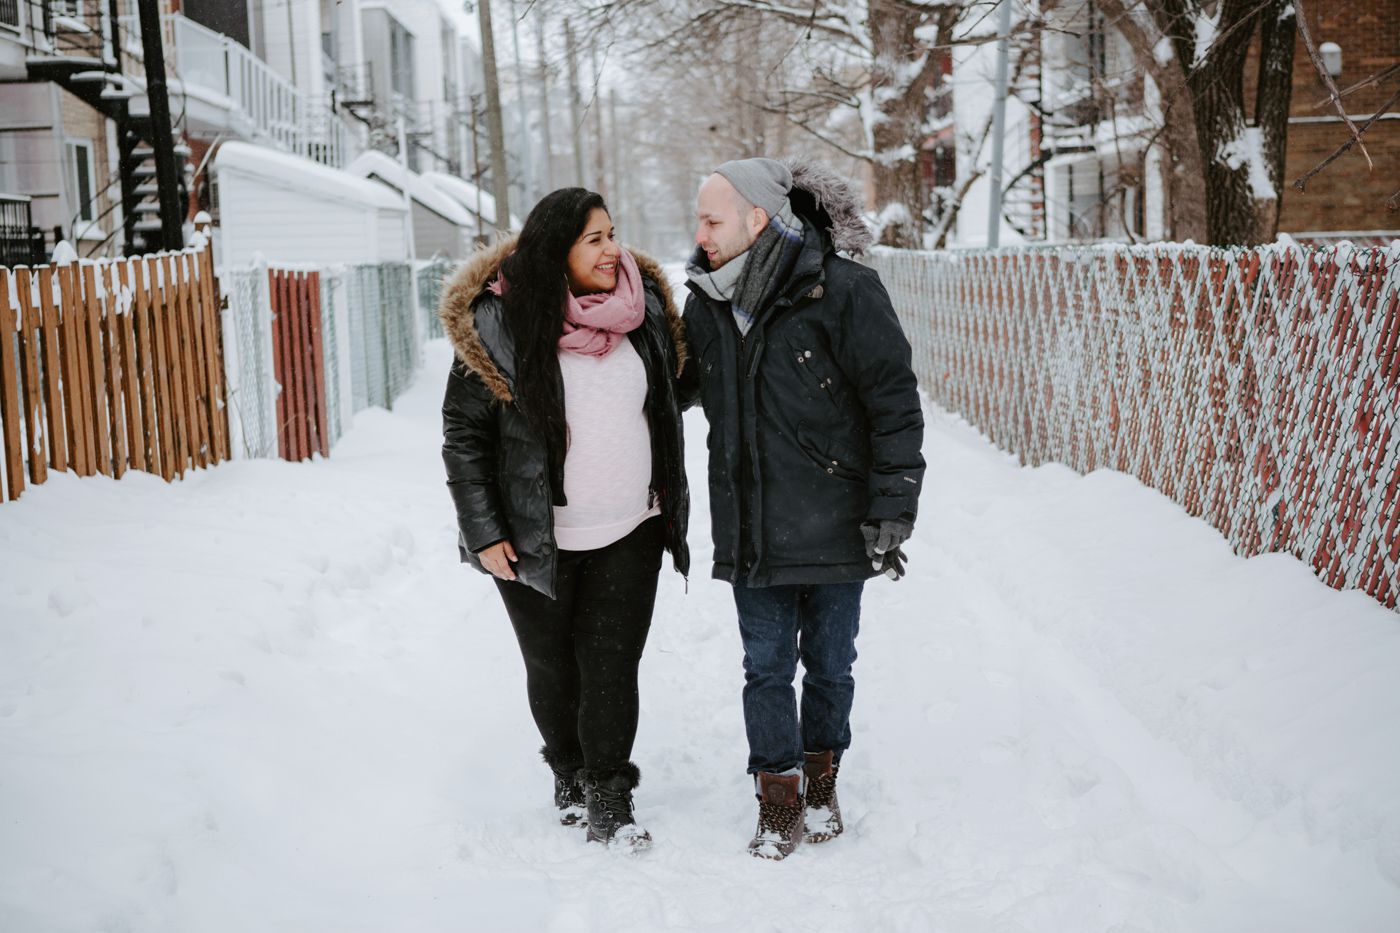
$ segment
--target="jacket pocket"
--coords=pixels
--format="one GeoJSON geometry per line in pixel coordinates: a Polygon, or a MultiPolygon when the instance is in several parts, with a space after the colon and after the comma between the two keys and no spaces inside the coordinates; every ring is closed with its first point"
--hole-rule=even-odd
{"type": "Polygon", "coordinates": [[[856,482],[865,482],[868,472],[867,459],[854,449],[816,430],[805,420],[797,425],[796,435],[799,447],[815,465],[829,475],[856,482]]]}
{"type": "Polygon", "coordinates": [[[826,351],[812,337],[802,334],[796,334],[786,338],[789,357],[803,382],[831,403],[838,412],[842,410],[841,392],[844,386],[844,380],[838,379],[839,371],[826,351]]]}

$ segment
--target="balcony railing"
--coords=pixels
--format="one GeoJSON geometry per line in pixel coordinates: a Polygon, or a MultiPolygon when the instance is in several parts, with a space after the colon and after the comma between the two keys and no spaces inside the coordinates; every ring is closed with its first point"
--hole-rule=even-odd
{"type": "Polygon", "coordinates": [[[46,260],[45,240],[42,232],[32,225],[30,197],[0,193],[0,266],[32,265],[43,264],[46,260]]]}
{"type": "Polygon", "coordinates": [[[339,113],[307,97],[251,51],[234,40],[176,13],[162,16],[163,32],[168,44],[166,56],[173,74],[181,83],[187,96],[200,97],[230,110],[230,129],[239,135],[335,167],[344,167],[358,152],[356,136],[339,113]]]}

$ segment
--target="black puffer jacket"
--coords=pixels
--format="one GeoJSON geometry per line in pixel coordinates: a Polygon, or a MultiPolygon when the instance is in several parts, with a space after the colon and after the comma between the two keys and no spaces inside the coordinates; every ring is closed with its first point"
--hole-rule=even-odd
{"type": "Polygon", "coordinates": [[[709,484],[716,578],[750,586],[863,580],[874,575],[859,527],[862,522],[901,517],[913,521],[924,473],[922,412],[908,342],[875,270],[836,255],[836,247],[860,250],[870,241],[847,183],[814,166],[793,165],[794,188],[789,201],[813,232],[780,294],[742,338],[728,303],[715,300],[693,284],[683,315],[692,359],[683,382],[687,405],[698,395],[709,422],[709,484]]]}
{"type": "MultiPolygon", "coordinates": [[[[563,475],[551,475],[543,439],[533,430],[515,402],[513,340],[503,324],[504,302],[486,288],[515,244],[511,240],[476,255],[463,266],[445,290],[438,311],[456,355],[449,377],[443,408],[444,436],[443,452],[448,485],[456,507],[461,558],[486,573],[475,552],[508,538],[519,559],[513,568],[520,581],[554,599],[557,550],[553,530],[553,504],[563,487],[563,475]]],[[[646,403],[651,436],[653,471],[651,490],[659,500],[665,525],[665,542],[678,572],[689,573],[689,554],[685,538],[690,503],[683,462],[683,441],[676,378],[687,360],[683,329],[659,264],[633,251],[644,280],[647,313],[643,324],[628,335],[646,368],[649,386],[646,403]]]]}

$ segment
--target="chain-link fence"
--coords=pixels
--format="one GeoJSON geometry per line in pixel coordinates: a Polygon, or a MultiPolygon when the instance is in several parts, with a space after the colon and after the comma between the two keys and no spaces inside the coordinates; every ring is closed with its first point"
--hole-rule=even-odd
{"type": "Polygon", "coordinates": [[[410,267],[404,263],[350,265],[343,272],[350,340],[350,377],[354,412],[370,406],[391,407],[393,401],[407,384],[418,361],[417,314],[410,267]]]}
{"type": "MultiPolygon", "coordinates": [[[[379,263],[320,269],[319,307],[328,436],[331,446],[348,430],[352,413],[371,406],[389,407],[410,382],[417,367],[427,321],[436,318],[436,303],[425,310],[417,298],[425,292],[421,270],[417,281],[408,263],[379,263]]],[[[221,277],[229,302],[224,317],[225,345],[234,349],[227,356],[230,419],[235,456],[275,458],[278,454],[277,396],[281,389],[276,382],[268,266],[260,265],[222,272],[221,277]]]]}
{"type": "Polygon", "coordinates": [[[274,377],[271,309],[267,267],[254,266],[250,268],[220,271],[219,280],[228,301],[222,316],[224,358],[231,454],[238,458],[276,457],[278,453],[276,410],[277,385],[274,377]]]}
{"type": "Polygon", "coordinates": [[[447,259],[437,258],[428,262],[416,265],[415,274],[421,330],[426,339],[437,339],[446,336],[437,313],[438,302],[446,282],[457,268],[457,264],[447,259]]]}
{"type": "Polygon", "coordinates": [[[1221,530],[1240,554],[1286,551],[1309,563],[1331,587],[1360,589],[1394,609],[1400,568],[1400,244],[1381,249],[1274,247],[1238,251],[1161,245],[1112,249],[1080,248],[931,253],[877,250],[869,262],[879,271],[911,339],[921,383],[934,401],[960,414],[1028,465],[1056,461],[1085,472],[1102,466],[1131,473],[1221,530]]]}

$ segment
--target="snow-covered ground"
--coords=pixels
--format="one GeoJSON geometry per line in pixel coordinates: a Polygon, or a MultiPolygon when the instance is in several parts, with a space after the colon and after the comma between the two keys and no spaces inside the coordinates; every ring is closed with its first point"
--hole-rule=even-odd
{"type": "Polygon", "coordinates": [[[929,478],[907,580],[873,582],[866,593],[852,747],[841,780],[848,835],[775,864],[744,853],[754,817],[739,703],[740,649],[728,587],[708,580],[703,419],[688,415],[696,566],[688,591],[668,566],[643,667],[639,810],[657,845],[641,858],[612,853],[555,824],[512,634],[490,583],[457,563],[452,510],[442,481],[438,408],[450,351],[441,341],[427,347],[424,375],[392,412],[363,412],[327,462],[234,462],[169,485],[142,473],[117,481],[57,476],[0,512],[0,931],[544,931],[633,930],[1184,931],[1395,931],[1400,923],[1400,619],[1359,594],[1332,592],[1291,557],[1237,558],[1207,525],[1125,475],[1021,468],[950,414],[929,412],[929,478]]]}

